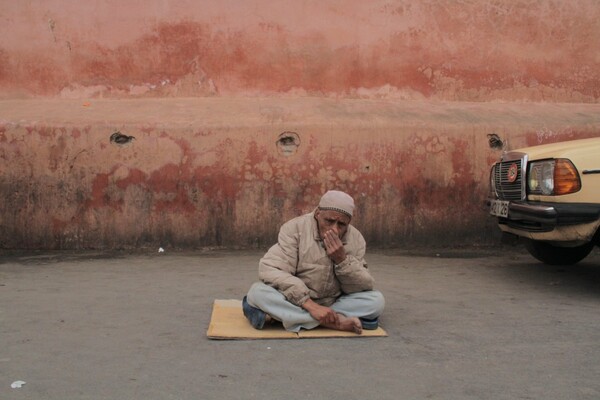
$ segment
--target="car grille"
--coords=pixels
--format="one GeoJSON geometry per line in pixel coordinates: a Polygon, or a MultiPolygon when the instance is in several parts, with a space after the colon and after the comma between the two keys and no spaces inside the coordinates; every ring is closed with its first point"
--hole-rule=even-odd
{"type": "Polygon", "coordinates": [[[493,177],[496,195],[497,195],[499,199],[506,200],[520,200],[524,198],[523,193],[523,181],[522,168],[523,160],[519,159],[515,160],[500,162],[495,164],[493,172],[493,177]],[[509,181],[509,170],[514,163],[517,167],[517,178],[512,182],[509,181]]]}

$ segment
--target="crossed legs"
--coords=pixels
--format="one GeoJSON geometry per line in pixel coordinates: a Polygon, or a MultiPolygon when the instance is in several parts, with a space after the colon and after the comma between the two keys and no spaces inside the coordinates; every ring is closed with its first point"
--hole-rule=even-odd
{"type": "MultiPolygon", "coordinates": [[[[301,329],[312,329],[318,326],[319,322],[312,317],[306,310],[291,303],[277,290],[261,282],[256,282],[251,287],[248,293],[247,298],[248,304],[261,310],[275,319],[281,321],[285,329],[289,331],[297,332],[301,329]]],[[[331,307],[335,312],[347,319],[363,318],[368,320],[377,318],[383,311],[385,303],[383,296],[379,291],[374,290],[342,295],[331,307]]]]}

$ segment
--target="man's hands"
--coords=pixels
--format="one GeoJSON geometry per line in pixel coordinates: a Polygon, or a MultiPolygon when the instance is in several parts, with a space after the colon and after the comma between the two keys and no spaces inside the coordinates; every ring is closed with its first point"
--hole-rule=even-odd
{"type": "Polygon", "coordinates": [[[339,325],[339,315],[332,309],[328,307],[322,306],[315,302],[311,299],[308,299],[302,306],[305,310],[309,312],[311,316],[315,319],[322,325],[328,326],[329,325],[339,325]]]}
{"type": "Polygon", "coordinates": [[[323,239],[326,251],[328,256],[332,259],[335,264],[339,264],[345,260],[346,256],[345,250],[342,242],[338,235],[334,231],[330,230],[325,233],[323,239]]]}

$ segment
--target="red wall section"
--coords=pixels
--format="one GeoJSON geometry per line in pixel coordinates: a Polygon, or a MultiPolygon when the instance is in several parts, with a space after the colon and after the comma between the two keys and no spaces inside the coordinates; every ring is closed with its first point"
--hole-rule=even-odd
{"type": "Polygon", "coordinates": [[[361,229],[371,244],[390,246],[412,244],[454,244],[491,243],[496,232],[485,208],[489,165],[498,159],[500,152],[489,148],[487,134],[495,131],[516,147],[543,142],[599,135],[600,116],[595,105],[533,104],[525,110],[518,104],[462,103],[436,103],[416,101],[254,98],[221,98],[126,100],[50,100],[0,101],[0,111],[13,117],[0,125],[0,188],[3,201],[0,206],[0,235],[3,247],[50,248],[113,248],[158,245],[180,247],[215,246],[240,247],[266,246],[274,242],[279,225],[289,218],[312,210],[325,190],[336,188],[349,192],[356,198],[357,210],[353,223],[361,229]],[[136,139],[125,145],[111,143],[110,136],[117,131],[136,139]]]}

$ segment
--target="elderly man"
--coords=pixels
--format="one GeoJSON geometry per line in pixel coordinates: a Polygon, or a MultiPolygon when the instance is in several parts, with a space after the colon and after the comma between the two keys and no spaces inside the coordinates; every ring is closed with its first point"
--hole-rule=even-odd
{"type": "Polygon", "coordinates": [[[278,243],[271,247],[259,263],[259,282],[254,283],[243,300],[243,312],[254,328],[261,329],[272,319],[281,321],[286,330],[297,332],[301,329],[311,329],[319,326],[362,334],[362,329],[377,329],[378,319],[384,308],[384,299],[381,293],[373,289],[374,281],[368,270],[364,259],[366,244],[360,232],[350,224],[354,209],[354,201],[350,195],[339,191],[328,191],[321,199],[317,208],[312,212],[290,220],[281,227],[278,238],[278,243]]]}

